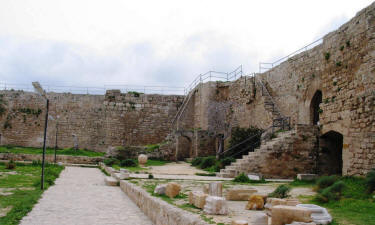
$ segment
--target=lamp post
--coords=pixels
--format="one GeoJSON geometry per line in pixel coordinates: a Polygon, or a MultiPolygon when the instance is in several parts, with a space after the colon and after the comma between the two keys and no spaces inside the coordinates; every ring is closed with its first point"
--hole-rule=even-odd
{"type": "Polygon", "coordinates": [[[45,161],[46,143],[47,130],[48,122],[49,101],[49,100],[46,95],[46,93],[38,82],[32,82],[32,84],[34,88],[34,90],[46,100],[46,110],[45,121],[44,134],[43,145],[42,164],[41,184],[41,190],[45,189],[44,188],[44,173],[45,161]]]}

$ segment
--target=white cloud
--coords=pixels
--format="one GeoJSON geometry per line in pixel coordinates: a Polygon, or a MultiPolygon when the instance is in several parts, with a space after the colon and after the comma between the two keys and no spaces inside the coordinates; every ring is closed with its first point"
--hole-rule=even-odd
{"type": "Polygon", "coordinates": [[[202,1],[191,0],[187,1],[149,1],[143,0],[133,1],[113,0],[109,1],[97,0],[1,0],[0,8],[0,81],[23,83],[37,80],[54,85],[68,84],[98,86],[108,83],[184,86],[198,74],[210,70],[228,71],[243,63],[246,72],[257,71],[258,61],[268,61],[287,54],[299,48],[341,25],[354,16],[356,12],[370,4],[370,0],[346,1],[325,1],[321,0],[313,1],[247,1],[243,0],[231,1],[208,0],[202,1]]]}

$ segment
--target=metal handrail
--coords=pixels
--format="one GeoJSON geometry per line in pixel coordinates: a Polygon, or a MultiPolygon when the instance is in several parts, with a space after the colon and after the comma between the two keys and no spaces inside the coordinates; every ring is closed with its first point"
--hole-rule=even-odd
{"type": "MultiPolygon", "coordinates": [[[[84,94],[105,94],[107,90],[118,89],[124,93],[134,91],[140,92],[146,94],[173,94],[184,95],[185,91],[184,87],[157,86],[152,86],[130,85],[104,85],[101,87],[91,87],[60,85],[55,86],[46,84],[42,84],[47,92],[65,93],[84,94]]],[[[4,82],[0,82],[0,90],[13,90],[34,91],[34,90],[31,84],[9,83],[4,82]]]]}
{"type": "Polygon", "coordinates": [[[281,117],[284,118],[286,117],[282,114],[282,113],[280,109],[275,102],[274,102],[272,97],[268,91],[268,90],[265,86],[261,80],[262,79],[258,79],[256,75],[255,77],[261,85],[262,87],[262,92],[264,89],[268,97],[270,97],[270,99],[272,102],[277,111],[279,112],[281,117]]]}
{"type": "Polygon", "coordinates": [[[259,65],[259,73],[262,73],[262,69],[267,69],[265,70],[271,69],[275,66],[278,65],[288,59],[300,53],[308,50],[322,43],[323,39],[323,37],[321,37],[313,42],[283,57],[275,61],[270,63],[264,62],[260,62],[259,65]]]}
{"type": "Polygon", "coordinates": [[[198,75],[185,89],[185,95],[186,95],[198,85],[206,80],[215,81],[220,81],[218,80],[225,81],[231,81],[237,79],[237,77],[242,77],[243,74],[242,65],[241,65],[231,72],[225,72],[213,71],[209,71],[203,74],[198,75]]]}
{"type": "Polygon", "coordinates": [[[273,126],[269,127],[265,130],[263,130],[249,137],[237,144],[224,151],[218,154],[221,155],[222,155],[240,146],[260,135],[260,136],[267,131],[272,128],[272,127],[273,126]]]}

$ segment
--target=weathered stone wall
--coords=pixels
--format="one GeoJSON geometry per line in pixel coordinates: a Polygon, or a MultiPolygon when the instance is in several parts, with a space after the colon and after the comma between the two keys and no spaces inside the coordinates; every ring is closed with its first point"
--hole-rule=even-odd
{"type": "MultiPolygon", "coordinates": [[[[78,137],[79,148],[85,148],[100,151],[106,151],[109,146],[128,146],[161,143],[170,131],[172,118],[175,116],[184,96],[149,95],[139,94],[123,94],[118,91],[109,91],[105,96],[99,95],[86,95],[47,93],[50,100],[50,114],[55,120],[49,119],[47,145],[52,148],[55,143],[56,126],[58,117],[58,146],[62,148],[73,147],[73,134],[78,137]]],[[[0,118],[1,145],[12,145],[42,147],[45,112],[45,101],[36,94],[18,91],[2,91],[3,98],[6,103],[6,110],[0,118]]]]}
{"type": "Polygon", "coordinates": [[[226,82],[222,83],[210,82],[199,86],[195,94],[194,127],[218,133],[224,133],[226,137],[230,136],[231,127],[237,126],[242,127],[256,126],[262,128],[267,128],[272,124],[273,114],[265,108],[265,100],[259,80],[266,86],[283,115],[291,117],[292,126],[296,124],[313,124],[312,100],[317,91],[321,91],[323,100],[319,107],[319,121],[322,137],[329,132],[336,132],[343,135],[342,164],[342,175],[361,175],[375,167],[375,57],[375,2],[373,4],[359,12],[356,16],[337,30],[326,35],[320,45],[292,57],[279,65],[264,73],[256,74],[256,79],[249,77],[243,77],[233,82],[226,82]]]}

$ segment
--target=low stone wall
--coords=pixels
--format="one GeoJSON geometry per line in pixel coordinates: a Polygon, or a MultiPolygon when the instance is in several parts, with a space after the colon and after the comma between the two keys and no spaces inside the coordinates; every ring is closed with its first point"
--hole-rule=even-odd
{"type": "MultiPolygon", "coordinates": [[[[57,155],[57,162],[67,163],[74,164],[97,164],[102,161],[103,161],[103,157],[93,157],[81,156],[61,155],[57,155]]],[[[0,153],[0,160],[4,160],[23,161],[33,161],[42,160],[42,155],[36,154],[24,154],[4,153],[0,153]]],[[[44,159],[48,162],[54,162],[54,155],[46,155],[44,159]]]]}
{"type": "Polygon", "coordinates": [[[209,224],[203,221],[199,216],[178,208],[167,203],[162,200],[152,196],[144,190],[129,182],[124,180],[120,181],[120,187],[137,206],[149,217],[154,224],[159,225],[207,225],[209,224]]]}

